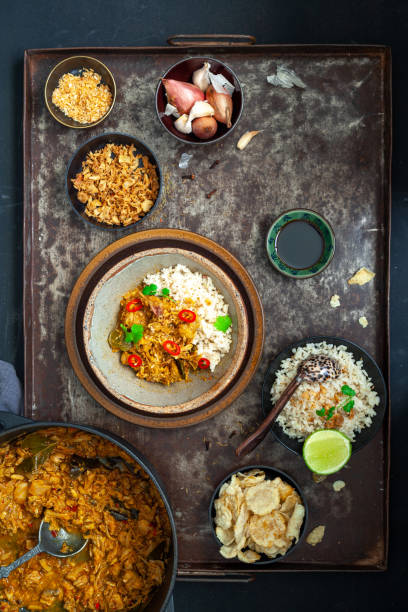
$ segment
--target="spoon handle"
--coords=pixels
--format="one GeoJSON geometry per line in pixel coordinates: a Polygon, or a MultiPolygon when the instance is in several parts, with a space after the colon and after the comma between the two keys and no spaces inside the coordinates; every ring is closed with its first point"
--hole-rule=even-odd
{"type": "Polygon", "coordinates": [[[0,579],[8,577],[10,573],[24,563],[29,560],[36,555],[42,551],[39,543],[35,547],[30,550],[10,564],[6,566],[0,567],[0,579]]]}
{"type": "Polygon", "coordinates": [[[278,400],[268,415],[253,434],[252,434],[239,445],[235,451],[237,456],[245,455],[255,449],[258,445],[266,436],[271,426],[290,398],[303,380],[302,375],[297,375],[289,384],[283,392],[278,400]]]}

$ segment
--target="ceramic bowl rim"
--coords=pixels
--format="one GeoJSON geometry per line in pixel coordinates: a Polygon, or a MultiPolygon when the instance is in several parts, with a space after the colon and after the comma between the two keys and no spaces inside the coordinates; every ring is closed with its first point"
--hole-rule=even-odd
{"type": "MultiPolygon", "coordinates": [[[[245,359],[245,348],[249,342],[249,335],[247,315],[244,301],[239,293],[235,295],[236,287],[229,277],[218,265],[214,264],[207,272],[219,282],[234,304],[237,316],[237,340],[234,352],[230,356],[231,347],[229,352],[222,357],[221,363],[229,357],[231,362],[227,369],[221,377],[214,376],[216,382],[209,389],[191,399],[179,403],[159,405],[149,406],[130,397],[126,396],[126,402],[137,409],[155,415],[169,415],[167,408],[171,407],[175,410],[174,414],[188,413],[195,409],[195,404],[205,399],[204,403],[210,402],[226,389],[231,381],[235,378],[245,359]]],[[[83,341],[88,362],[94,373],[104,387],[113,395],[119,399],[123,397],[118,390],[113,388],[110,381],[93,360],[92,340],[91,335],[92,322],[95,312],[95,303],[102,288],[124,268],[130,266],[147,258],[156,256],[177,254],[175,249],[171,247],[161,247],[157,252],[153,249],[132,255],[118,263],[107,271],[95,286],[89,297],[84,314],[84,330],[83,341]],[[116,273],[112,274],[116,268],[116,273]]],[[[191,264],[205,266],[209,260],[195,253],[191,254],[187,252],[182,254],[191,264]]]]}
{"type": "MultiPolygon", "coordinates": [[[[275,269],[286,277],[297,280],[301,280],[313,277],[324,271],[329,265],[334,257],[336,245],[334,230],[331,225],[323,216],[312,209],[300,208],[293,208],[285,211],[275,218],[268,230],[265,241],[266,252],[269,260],[275,269]],[[282,269],[278,266],[271,256],[270,250],[277,251],[274,247],[270,249],[269,244],[269,238],[277,223],[286,215],[290,215],[292,213],[307,213],[315,216],[325,225],[330,235],[331,241],[330,250],[330,254],[324,265],[319,265],[319,269],[314,272],[308,273],[306,272],[319,264],[319,261],[306,269],[296,270],[302,272],[300,276],[282,269]]],[[[289,268],[285,262],[278,257],[282,263],[289,268]]]]}
{"type": "MultiPolygon", "coordinates": [[[[296,549],[302,542],[306,534],[309,514],[307,499],[302,489],[296,480],[291,476],[282,470],[273,466],[261,464],[251,464],[234,470],[224,477],[215,488],[211,498],[208,513],[209,522],[212,534],[218,546],[222,546],[222,544],[216,535],[213,516],[214,512],[214,503],[217,495],[222,485],[230,479],[235,474],[239,472],[244,472],[254,469],[260,469],[264,471],[273,472],[294,487],[298,493],[305,509],[305,513],[298,541],[293,544],[284,555],[280,555],[272,559],[268,559],[266,555],[262,555],[261,559],[249,565],[261,566],[268,565],[278,562],[284,559],[296,549]]],[[[235,558],[231,560],[242,565],[247,565],[235,558]]]]}
{"type": "Polygon", "coordinates": [[[115,80],[111,70],[107,67],[105,63],[98,59],[91,56],[81,55],[75,56],[75,55],[63,59],[54,66],[49,73],[44,86],[44,96],[47,109],[53,118],[63,126],[73,129],[85,129],[95,127],[107,118],[111,112],[115,104],[116,100],[117,88],[115,80]],[[111,77],[113,85],[112,100],[111,104],[107,112],[99,119],[93,122],[84,124],[72,125],[62,120],[61,118],[57,117],[48,101],[47,94],[48,84],[54,72],[61,66],[69,60],[75,59],[84,59],[88,60],[90,59],[101,65],[111,77]]]}
{"type": "Polygon", "coordinates": [[[209,145],[218,143],[228,136],[235,128],[241,118],[244,106],[244,93],[241,83],[236,74],[229,66],[219,59],[206,56],[190,56],[176,62],[165,71],[159,79],[155,92],[155,105],[156,115],[160,124],[166,131],[169,134],[185,145],[209,145]],[[162,84],[162,79],[166,77],[169,72],[179,65],[184,63],[190,60],[199,60],[216,62],[222,65],[225,69],[231,73],[238,84],[241,95],[241,107],[235,121],[225,134],[219,136],[208,140],[204,140],[190,141],[185,139],[181,136],[179,136],[170,131],[164,123],[161,118],[158,106],[158,99],[160,88],[162,84]]]}

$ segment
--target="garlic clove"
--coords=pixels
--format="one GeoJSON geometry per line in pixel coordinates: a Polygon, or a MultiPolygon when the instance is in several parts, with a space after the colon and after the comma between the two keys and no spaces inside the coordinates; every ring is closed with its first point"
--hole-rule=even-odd
{"type": "Polygon", "coordinates": [[[194,119],[214,115],[215,112],[214,108],[210,105],[208,101],[197,101],[193,106],[190,111],[189,117],[189,121],[193,121],[194,119]]]}
{"type": "Polygon", "coordinates": [[[255,136],[261,132],[259,131],[248,131],[242,135],[239,140],[237,144],[237,148],[242,151],[247,146],[254,136],[255,136]]]}
{"type": "Polygon", "coordinates": [[[214,88],[217,93],[221,93],[226,94],[232,96],[235,89],[234,85],[229,81],[221,74],[214,74],[210,72],[209,77],[211,84],[214,88]]]}
{"type": "Polygon", "coordinates": [[[192,131],[192,123],[187,114],[183,114],[175,121],[174,122],[174,127],[179,131],[184,134],[190,134],[192,131]]]}
{"type": "Polygon", "coordinates": [[[193,83],[198,87],[204,92],[205,92],[210,83],[209,73],[211,65],[206,61],[201,68],[194,71],[192,78],[193,83]]]}
{"type": "Polygon", "coordinates": [[[164,113],[167,116],[173,116],[177,118],[181,117],[177,110],[177,108],[173,105],[169,103],[167,103],[164,113]]]}

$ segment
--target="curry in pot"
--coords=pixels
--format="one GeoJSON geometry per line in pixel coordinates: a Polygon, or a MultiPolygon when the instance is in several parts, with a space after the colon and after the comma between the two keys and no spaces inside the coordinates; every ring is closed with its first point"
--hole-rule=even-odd
{"type": "Polygon", "coordinates": [[[29,434],[15,441],[3,444],[0,448],[0,565],[7,565],[33,547],[37,542],[39,524],[44,518],[56,533],[61,526],[68,531],[79,531],[88,541],[86,548],[77,555],[63,559],[41,553],[0,581],[0,611],[16,612],[21,608],[32,611],[58,611],[79,612],[93,610],[111,611],[143,608],[164,580],[171,539],[171,531],[166,509],[158,491],[149,477],[129,455],[104,438],[75,429],[54,427],[29,434]]]}

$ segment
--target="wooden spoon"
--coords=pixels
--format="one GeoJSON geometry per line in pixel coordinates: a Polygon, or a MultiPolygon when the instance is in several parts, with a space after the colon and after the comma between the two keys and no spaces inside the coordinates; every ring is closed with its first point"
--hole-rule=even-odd
{"type": "Polygon", "coordinates": [[[264,439],[273,423],[280,413],[295,391],[303,381],[321,383],[328,379],[334,379],[338,377],[341,371],[339,366],[335,360],[325,355],[312,355],[301,363],[295,377],[289,384],[284,391],[269,414],[254,433],[252,434],[239,445],[235,451],[237,456],[245,455],[254,450],[259,443],[264,439]]]}

